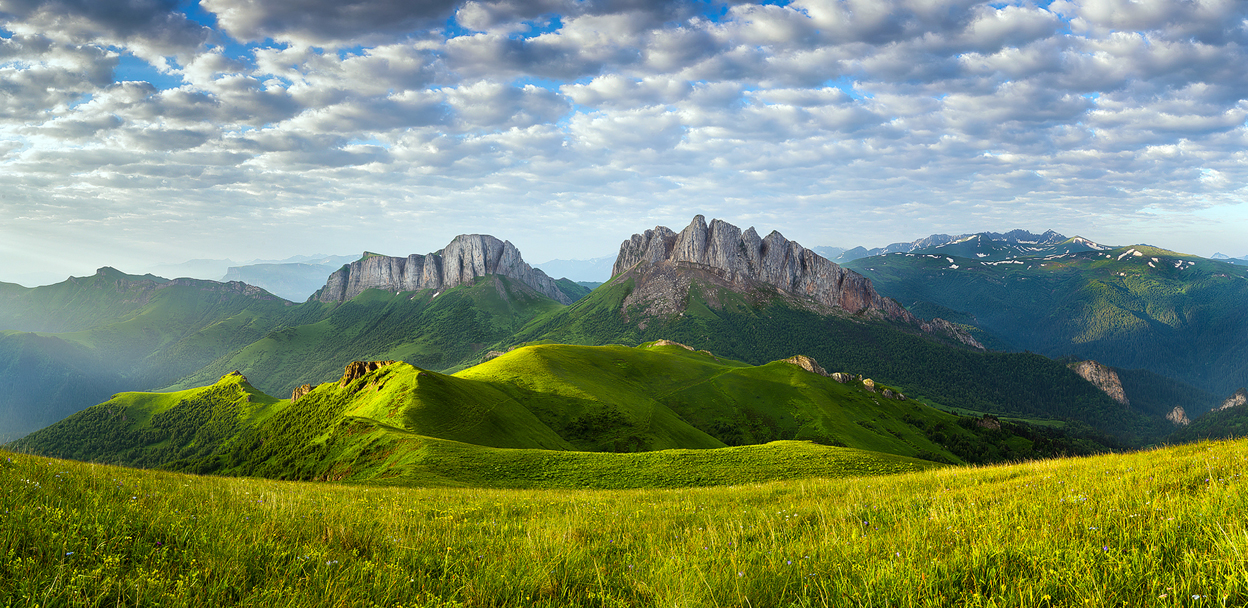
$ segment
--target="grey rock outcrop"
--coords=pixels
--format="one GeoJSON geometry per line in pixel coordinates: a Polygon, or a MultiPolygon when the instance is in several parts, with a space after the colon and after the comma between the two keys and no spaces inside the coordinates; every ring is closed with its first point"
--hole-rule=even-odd
{"type": "Polygon", "coordinates": [[[1187,416],[1184,409],[1176,406],[1166,415],[1166,419],[1179,426],[1185,426],[1190,425],[1191,421],[1187,416]]]}
{"type": "Polygon", "coordinates": [[[814,358],[804,355],[796,355],[784,360],[784,362],[800,367],[808,372],[817,374],[828,378],[830,375],[814,358]]]}
{"type": "Polygon", "coordinates": [[[1214,411],[1221,411],[1236,407],[1242,406],[1248,403],[1248,389],[1240,388],[1236,392],[1221,403],[1214,411]]]}
{"type": "Polygon", "coordinates": [[[964,329],[950,322],[940,318],[935,318],[930,321],[921,323],[921,328],[928,333],[943,333],[957,341],[967,346],[980,350],[986,350],[984,346],[980,343],[964,329]]]}
{"type": "Polygon", "coordinates": [[[1111,398],[1123,405],[1130,405],[1119,377],[1114,370],[1093,360],[1087,360],[1072,364],[1069,366],[1073,371],[1095,386],[1111,398]]]}
{"type": "Polygon", "coordinates": [[[661,226],[635,235],[622,243],[613,272],[614,278],[629,272],[648,273],[665,285],[659,288],[634,292],[632,304],[648,304],[648,314],[666,314],[681,312],[670,303],[683,301],[688,285],[681,285],[673,269],[700,269],[738,292],[768,284],[787,294],[807,298],[819,304],[852,313],[868,313],[884,317],[918,322],[913,316],[896,302],[878,295],[866,277],[835,264],[774,231],[761,239],[752,227],[742,232],[738,227],[717,219],[708,224],[699,214],[680,234],[661,226]]]}
{"type": "Polygon", "coordinates": [[[443,290],[466,284],[471,285],[476,278],[488,275],[499,275],[518,280],[534,290],[563,304],[571,304],[571,299],[558,288],[554,280],[539,269],[533,268],[523,260],[518,249],[508,241],[501,241],[491,235],[459,235],[440,252],[423,255],[413,254],[404,258],[365,253],[361,259],[344,266],[330,275],[324,287],[309,299],[327,303],[340,302],[354,298],[368,288],[378,289],[394,293],[426,289],[443,290]]]}

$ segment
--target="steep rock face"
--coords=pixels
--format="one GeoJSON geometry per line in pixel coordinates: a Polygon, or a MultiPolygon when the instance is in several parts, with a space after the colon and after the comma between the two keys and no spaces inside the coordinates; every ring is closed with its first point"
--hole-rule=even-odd
{"type": "Polygon", "coordinates": [[[306,395],[316,388],[316,385],[308,384],[304,384],[292,390],[292,394],[290,399],[291,403],[295,403],[300,398],[306,395]]]}
{"type": "Polygon", "coordinates": [[[413,254],[405,258],[384,256],[366,252],[363,258],[343,267],[329,276],[325,286],[310,298],[326,303],[341,302],[350,299],[371,288],[394,292],[428,289],[441,290],[472,283],[476,278],[488,275],[501,275],[518,280],[540,293],[564,304],[571,304],[571,299],[559,289],[553,280],[539,269],[534,269],[522,259],[520,252],[509,241],[501,241],[492,235],[459,235],[440,252],[425,255],[413,254]]]}
{"type": "Polygon", "coordinates": [[[847,270],[773,231],[762,239],[752,227],[743,232],[737,227],[716,218],[708,225],[703,216],[699,215],[679,234],[660,226],[622,242],[612,276],[637,272],[656,285],[635,292],[625,304],[644,304],[647,314],[669,314],[677,311],[687,292],[688,282],[682,284],[679,269],[700,270],[719,279],[726,286],[741,292],[767,284],[787,294],[808,298],[819,304],[853,313],[866,313],[914,322],[915,318],[898,304],[877,294],[868,279],[852,271],[847,270]]]}
{"type": "Polygon", "coordinates": [[[1191,421],[1187,416],[1184,409],[1177,406],[1166,415],[1166,419],[1178,426],[1185,426],[1190,425],[1191,421]]]}
{"type": "Polygon", "coordinates": [[[1111,398],[1123,405],[1130,405],[1119,378],[1114,370],[1093,360],[1086,360],[1068,366],[1079,375],[1094,385],[1111,398]]]}
{"type": "Polygon", "coordinates": [[[385,361],[373,361],[369,362],[355,361],[347,365],[343,375],[339,382],[339,387],[345,387],[353,381],[362,377],[368,373],[389,365],[396,363],[396,361],[390,360],[385,361]]]}
{"type": "Polygon", "coordinates": [[[1232,395],[1222,402],[1214,411],[1220,411],[1244,405],[1248,402],[1248,389],[1240,388],[1232,395]]]}

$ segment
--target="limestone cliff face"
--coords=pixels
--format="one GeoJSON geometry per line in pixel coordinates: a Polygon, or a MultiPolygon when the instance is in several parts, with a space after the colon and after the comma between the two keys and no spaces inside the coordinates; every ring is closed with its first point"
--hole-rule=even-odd
{"type": "Polygon", "coordinates": [[[350,299],[371,288],[394,292],[428,289],[441,290],[472,283],[476,278],[488,275],[501,275],[518,280],[540,293],[564,304],[571,304],[570,298],[557,288],[555,281],[539,269],[534,269],[522,259],[519,251],[509,242],[487,235],[459,235],[440,252],[425,255],[413,254],[405,258],[369,254],[331,274],[325,286],[310,298],[326,303],[341,302],[350,299]]]}
{"type": "Polygon", "coordinates": [[[737,291],[744,291],[767,284],[787,294],[808,298],[821,305],[853,313],[868,313],[889,318],[917,321],[905,309],[895,302],[876,293],[869,280],[818,255],[774,231],[761,239],[752,227],[743,232],[737,227],[716,218],[708,225],[703,216],[698,215],[680,234],[661,226],[636,235],[622,243],[612,276],[633,272],[659,284],[647,289],[634,290],[633,303],[647,304],[649,312],[661,314],[680,311],[666,309],[664,302],[682,301],[687,292],[687,284],[681,285],[679,269],[702,271],[737,291]]]}
{"type": "Polygon", "coordinates": [[[1120,404],[1129,406],[1129,402],[1118,376],[1114,370],[1093,360],[1088,360],[1072,364],[1068,366],[1079,375],[1105,393],[1120,404]]]}
{"type": "MultiPolygon", "coordinates": [[[[969,347],[984,350],[983,346],[963,329],[944,320],[920,321],[894,300],[880,296],[866,277],[838,265],[774,231],[761,239],[753,227],[743,230],[718,218],[707,224],[703,216],[699,215],[680,234],[661,226],[635,235],[622,243],[613,271],[613,280],[636,279],[634,290],[623,302],[625,312],[639,306],[645,316],[664,316],[682,313],[687,302],[692,279],[695,275],[704,283],[727,288],[738,293],[781,293],[797,305],[896,320],[916,325],[925,332],[944,335],[969,347]]],[[[703,293],[709,306],[718,306],[715,293],[703,293]]],[[[638,324],[644,329],[645,320],[638,324]]]]}
{"type": "Polygon", "coordinates": [[[1236,392],[1221,403],[1214,411],[1220,411],[1245,405],[1248,401],[1248,389],[1240,388],[1236,392]]]}
{"type": "Polygon", "coordinates": [[[1177,426],[1188,426],[1191,422],[1187,416],[1184,409],[1181,407],[1176,406],[1166,416],[1165,418],[1177,426]]]}

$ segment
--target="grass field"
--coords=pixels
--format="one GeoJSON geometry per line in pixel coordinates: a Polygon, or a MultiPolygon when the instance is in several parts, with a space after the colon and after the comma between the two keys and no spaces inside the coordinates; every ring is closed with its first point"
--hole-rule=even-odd
{"type": "Polygon", "coordinates": [[[1183,445],[1154,451],[981,468],[944,468],[900,475],[796,480],[713,488],[602,490],[409,489],[189,476],[0,453],[0,605],[13,606],[371,606],[1241,606],[1248,603],[1248,493],[1243,490],[1248,440],[1183,445]]]}

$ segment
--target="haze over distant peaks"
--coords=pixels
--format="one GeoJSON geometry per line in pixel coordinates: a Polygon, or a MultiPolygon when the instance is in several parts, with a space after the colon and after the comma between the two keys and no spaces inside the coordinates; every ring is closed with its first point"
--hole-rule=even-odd
{"type": "Polygon", "coordinates": [[[348,300],[371,288],[392,292],[447,289],[464,284],[471,285],[476,278],[488,275],[500,275],[516,279],[542,294],[564,304],[570,304],[572,300],[558,288],[554,280],[538,269],[533,268],[523,260],[518,249],[508,241],[502,241],[490,235],[458,235],[441,251],[424,255],[412,254],[405,258],[387,256],[365,252],[363,258],[343,267],[329,276],[325,286],[310,298],[328,303],[348,300]]]}
{"type": "Polygon", "coordinates": [[[1038,250],[1062,246],[1072,247],[1083,250],[1103,250],[1108,248],[1081,237],[1069,238],[1052,230],[1048,230],[1038,235],[1026,230],[1016,229],[1004,233],[984,232],[955,235],[935,234],[914,241],[893,243],[885,247],[869,249],[860,246],[842,252],[833,260],[839,263],[844,263],[862,258],[895,253],[911,253],[921,251],[938,251],[945,247],[968,243],[996,243],[999,250],[1003,245],[1012,253],[1023,253],[1029,250],[1038,250]]]}

